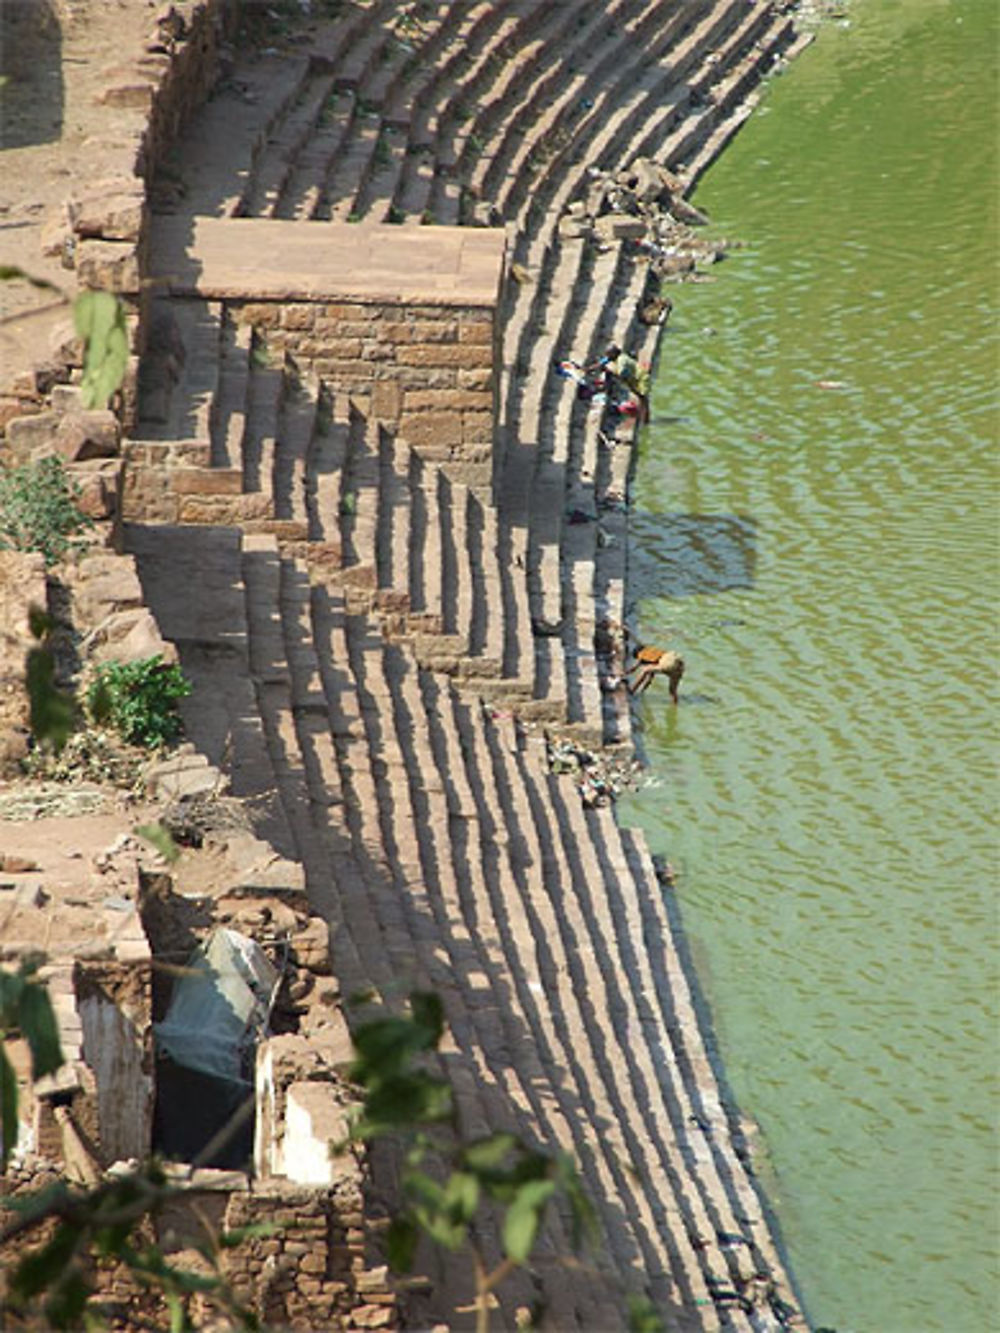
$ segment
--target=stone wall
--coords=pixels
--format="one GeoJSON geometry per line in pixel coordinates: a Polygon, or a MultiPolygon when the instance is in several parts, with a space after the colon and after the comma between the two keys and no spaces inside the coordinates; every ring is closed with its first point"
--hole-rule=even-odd
{"type": "Polygon", "coordinates": [[[491,461],[498,386],[496,368],[500,363],[494,307],[469,304],[404,304],[373,300],[312,301],[230,303],[237,321],[251,324],[271,352],[289,354],[299,369],[326,381],[335,393],[349,395],[365,411],[399,432],[426,457],[468,465],[491,461]]]}
{"type": "MultiPolygon", "coordinates": [[[[125,119],[127,127],[113,145],[101,145],[105,172],[67,199],[60,216],[51,218],[42,233],[42,251],[75,270],[78,288],[109,290],[124,301],[132,355],[121,398],[120,415],[127,427],[135,420],[138,361],[145,347],[149,298],[149,185],[188,118],[201,105],[217,78],[225,42],[233,34],[239,14],[239,0],[178,0],[150,10],[150,32],[142,50],[107,71],[109,80],[98,97],[104,105],[139,114],[125,119]]],[[[48,363],[10,384],[0,384],[0,421],[39,411],[48,405],[52,385],[67,382],[83,363],[80,341],[69,338],[48,363]]]]}

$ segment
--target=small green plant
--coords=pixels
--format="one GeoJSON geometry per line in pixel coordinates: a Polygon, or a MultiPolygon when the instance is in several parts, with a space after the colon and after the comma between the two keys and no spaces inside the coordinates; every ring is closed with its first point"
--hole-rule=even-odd
{"type": "Polygon", "coordinates": [[[386,218],[386,222],[391,224],[398,225],[404,223],[406,216],[405,211],[400,208],[396,205],[392,204],[387,211],[386,218]]]}
{"type": "Polygon", "coordinates": [[[113,661],[100,665],[87,693],[87,706],[96,723],[109,723],[128,743],[156,749],[177,739],[183,729],[177,702],[191,693],[191,687],[178,665],[167,663],[157,656],[126,663],[113,661]]]}
{"type": "Polygon", "coordinates": [[[62,460],[56,456],[50,456],[0,472],[0,548],[42,553],[47,566],[52,566],[70,551],[84,544],[76,538],[94,525],[78,508],[79,488],[67,474],[62,460]]]}
{"type": "Polygon", "coordinates": [[[355,1059],[350,1074],[365,1090],[365,1098],[352,1130],[352,1139],[366,1143],[385,1138],[397,1139],[404,1149],[401,1176],[403,1198],[387,1233],[387,1252],[392,1268],[405,1272],[410,1270],[421,1231],[447,1250],[469,1250],[475,1277],[476,1333],[487,1333],[492,1292],[510,1273],[529,1260],[548,1204],[560,1194],[569,1206],[575,1248],[594,1224],[592,1207],[584,1193],[572,1159],[564,1153],[552,1157],[531,1148],[511,1133],[501,1131],[467,1143],[459,1137],[450,1086],[423,1067],[423,1059],[437,1050],[444,1028],[442,1003],[438,994],[417,992],[410,996],[410,1015],[381,1015],[361,1025],[354,1034],[355,1059]],[[478,1244],[473,1224],[483,1205],[500,1211],[504,1257],[492,1266],[478,1244]]]}
{"type": "Polygon", "coordinates": [[[379,167],[384,167],[390,165],[392,158],[392,150],[387,134],[384,130],[377,138],[373,154],[375,163],[379,167]]]}

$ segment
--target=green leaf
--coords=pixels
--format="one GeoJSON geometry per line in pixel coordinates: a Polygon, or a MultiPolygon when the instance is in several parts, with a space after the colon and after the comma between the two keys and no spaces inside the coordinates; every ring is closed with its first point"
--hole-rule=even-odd
{"type": "Polygon", "coordinates": [[[555,1178],[558,1187],[565,1195],[570,1205],[572,1222],[571,1238],[574,1250],[578,1250],[584,1239],[593,1239],[597,1233],[596,1213],[592,1204],[583,1187],[573,1158],[568,1153],[559,1153],[556,1162],[555,1178]]]}
{"type": "Polygon", "coordinates": [[[18,1119],[17,1114],[18,1098],[16,1077],[4,1049],[0,1045],[0,1172],[5,1170],[8,1159],[16,1144],[18,1135],[18,1119]]]}
{"type": "Polygon", "coordinates": [[[508,1132],[498,1132],[486,1138],[478,1140],[464,1148],[461,1157],[468,1168],[476,1173],[496,1170],[520,1142],[515,1135],[508,1132]]]}
{"type": "Polygon", "coordinates": [[[447,1085],[422,1071],[385,1080],[369,1092],[366,1098],[362,1114],[354,1128],[354,1139],[367,1140],[382,1134],[423,1124],[440,1122],[449,1119],[452,1109],[451,1090],[447,1085]]]}
{"type": "Polygon", "coordinates": [[[64,1062],[56,1019],[48,991],[39,983],[29,982],[24,985],[19,1004],[19,1026],[30,1047],[32,1059],[32,1077],[36,1080],[59,1069],[64,1062]]]}
{"type": "Polygon", "coordinates": [[[123,382],[128,362],[128,340],[124,308],[118,297],[106,291],[86,291],[79,294],[74,304],[74,320],[77,332],[85,343],[83,376],[81,382],[81,400],[85,408],[104,408],[123,382]]]}
{"type": "Polygon", "coordinates": [[[61,1279],[74,1254],[82,1233],[79,1226],[63,1221],[47,1244],[24,1255],[17,1266],[11,1279],[11,1290],[18,1299],[27,1300],[55,1286],[61,1279]]]}
{"type": "Polygon", "coordinates": [[[178,1295],[173,1292],[166,1292],[166,1300],[168,1305],[170,1322],[170,1333],[186,1333],[188,1322],[183,1303],[178,1295]]]}
{"type": "Polygon", "coordinates": [[[474,1216],[479,1203],[480,1187],[476,1176],[468,1172],[454,1171],[446,1183],[444,1195],[444,1203],[451,1216],[466,1223],[470,1222],[474,1216]]]}
{"type": "Polygon", "coordinates": [[[508,1256],[517,1263],[526,1263],[535,1242],[545,1206],[556,1190],[555,1182],[551,1180],[532,1180],[520,1188],[504,1219],[503,1230],[504,1247],[508,1256]]]}
{"type": "Polygon", "coordinates": [[[386,1235],[386,1248],[388,1261],[392,1269],[398,1273],[408,1273],[412,1270],[419,1233],[417,1226],[410,1217],[401,1215],[393,1219],[386,1235]]]}
{"type": "Polygon", "coordinates": [[[134,827],[133,832],[151,844],[168,863],[173,863],[180,857],[180,851],[169,830],[164,824],[157,822],[134,827]]]}
{"type": "Polygon", "coordinates": [[[92,1289],[90,1284],[76,1267],[68,1271],[49,1296],[45,1305],[47,1315],[52,1327],[59,1329],[70,1329],[78,1327],[92,1289]]]}
{"type": "Polygon", "coordinates": [[[435,1049],[443,1033],[444,1027],[444,1015],[443,1004],[439,995],[434,992],[413,992],[410,997],[410,1002],[413,1020],[426,1035],[426,1049],[435,1049]]]}

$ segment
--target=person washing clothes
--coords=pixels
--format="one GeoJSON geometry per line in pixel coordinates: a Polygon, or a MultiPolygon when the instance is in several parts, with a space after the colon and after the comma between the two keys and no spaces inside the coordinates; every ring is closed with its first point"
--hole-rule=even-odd
{"type": "Polygon", "coordinates": [[[649,420],[649,393],[651,385],[651,378],[649,366],[640,362],[631,354],[622,350],[617,344],[612,344],[595,364],[595,368],[600,368],[622,384],[636,397],[640,408],[638,416],[641,424],[649,420]]]}

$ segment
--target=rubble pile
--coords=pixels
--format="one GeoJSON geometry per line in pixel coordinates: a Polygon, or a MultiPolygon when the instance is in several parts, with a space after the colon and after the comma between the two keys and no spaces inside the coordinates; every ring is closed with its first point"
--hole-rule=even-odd
{"type": "Polygon", "coordinates": [[[564,240],[591,239],[604,249],[618,242],[633,243],[639,256],[649,260],[651,273],[655,278],[682,280],[693,275],[697,265],[709,265],[723,257],[729,243],[705,238],[694,229],[707,223],[708,218],[684,198],[684,182],[677,175],[649,158],[638,158],[627,167],[612,172],[590,167],[586,197],[570,202],[559,224],[559,235],[564,240]]]}

